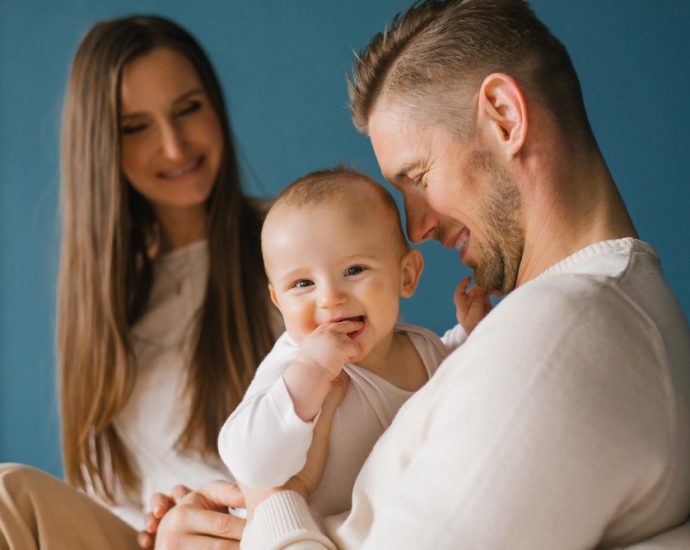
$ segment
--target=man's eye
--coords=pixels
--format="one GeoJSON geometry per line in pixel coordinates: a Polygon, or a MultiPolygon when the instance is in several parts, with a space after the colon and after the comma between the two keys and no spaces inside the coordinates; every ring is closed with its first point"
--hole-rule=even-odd
{"type": "Polygon", "coordinates": [[[301,280],[296,281],[293,286],[296,288],[305,288],[310,286],[314,283],[310,280],[305,279],[301,279],[301,280]]]}
{"type": "Polygon", "coordinates": [[[359,265],[354,265],[356,266],[351,266],[346,270],[345,275],[346,276],[355,276],[363,272],[365,269],[364,267],[359,265]]]}

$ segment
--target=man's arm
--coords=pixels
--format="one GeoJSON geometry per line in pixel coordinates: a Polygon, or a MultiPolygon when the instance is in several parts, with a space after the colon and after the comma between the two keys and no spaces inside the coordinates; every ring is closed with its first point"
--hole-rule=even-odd
{"type": "Polygon", "coordinates": [[[305,338],[299,351],[284,338],[261,364],[256,376],[242,402],[222,427],[219,437],[219,449],[222,458],[236,480],[250,486],[266,488],[280,486],[304,467],[312,438],[313,422],[331,389],[333,380],[338,377],[344,364],[357,356],[360,347],[346,335],[360,327],[361,322],[345,321],[320,326],[305,338]]]}
{"type": "Polygon", "coordinates": [[[223,548],[240,550],[239,544],[246,521],[227,513],[228,507],[243,507],[244,499],[238,486],[225,481],[217,481],[186,495],[169,511],[162,518],[156,535],[155,548],[161,550],[170,550],[192,548],[202,550],[206,548],[223,548]]]}
{"type": "MultiPolygon", "coordinates": [[[[622,344],[646,336],[635,329],[638,320],[626,315],[616,320],[607,317],[607,293],[594,297],[602,308],[593,308],[591,303],[554,303],[564,299],[558,292],[550,296],[522,296],[534,303],[529,323],[515,321],[523,304],[504,303],[476,331],[472,339],[451,357],[452,368],[442,368],[402,410],[368,459],[356,484],[351,514],[342,523],[326,520],[331,536],[340,545],[367,548],[455,547],[459,544],[484,548],[581,548],[641,539],[665,527],[652,527],[654,502],[664,478],[667,437],[664,393],[655,361],[653,345],[627,349],[622,344]],[[387,470],[401,469],[393,478],[387,470]]],[[[308,537],[315,539],[316,533],[304,518],[304,502],[273,496],[259,506],[249,530],[271,535],[276,548],[289,547],[272,526],[291,521],[308,537]]]]}
{"type": "MultiPolygon", "coordinates": [[[[522,289],[518,300],[509,298],[478,326],[472,337],[431,380],[420,415],[426,415],[419,433],[419,447],[392,490],[374,505],[374,518],[364,548],[375,548],[385,544],[408,546],[450,547],[459,541],[479,548],[585,548],[647,535],[659,530],[650,523],[666,474],[668,428],[663,370],[644,326],[631,310],[622,309],[616,291],[574,278],[573,283],[585,287],[571,298],[557,285],[544,284],[522,289]],[[645,339],[649,345],[631,346],[631,340],[640,344],[645,339]],[[529,321],[522,315],[530,310],[529,321]]],[[[398,415],[393,426],[404,421],[411,430],[414,418],[398,415]]],[[[340,532],[349,533],[347,521],[340,532]]]]}

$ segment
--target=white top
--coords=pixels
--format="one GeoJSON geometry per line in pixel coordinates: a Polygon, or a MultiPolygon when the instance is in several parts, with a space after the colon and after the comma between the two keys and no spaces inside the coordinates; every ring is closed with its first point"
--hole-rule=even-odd
{"type": "Polygon", "coordinates": [[[220,460],[210,462],[194,452],[183,455],[175,448],[175,443],[185,427],[188,416],[189,398],[185,393],[188,365],[194,352],[197,314],[203,303],[207,286],[208,270],[208,248],[205,239],[174,250],[154,260],[153,284],[145,313],[131,330],[130,337],[139,370],[133,392],[127,404],[114,423],[116,429],[141,477],[142,488],[139,500],[130,502],[121,497],[113,511],[138,530],[144,527],[144,509],[149,508],[151,496],[157,491],[169,493],[173,486],[180,483],[196,488],[216,479],[233,480],[220,460]]]}
{"type": "MultiPolygon", "coordinates": [[[[219,440],[220,455],[236,479],[247,485],[257,487],[279,487],[303,468],[312,438],[312,432],[315,422],[305,422],[297,415],[282,376],[287,367],[296,359],[299,347],[286,331],[277,341],[272,350],[261,364],[242,402],[227,420],[220,433],[219,440]]],[[[335,413],[329,443],[329,457],[321,483],[310,499],[310,508],[318,517],[342,512],[350,508],[352,488],[361,467],[377,440],[392,421],[399,408],[414,393],[399,388],[377,375],[355,364],[346,364],[344,368],[351,380],[346,396],[335,413]]],[[[422,360],[429,378],[448,353],[448,349],[435,334],[425,329],[408,325],[397,325],[395,330],[406,334],[422,360]]]]}
{"type": "Polygon", "coordinates": [[[378,549],[460,548],[503,549],[550,549],[615,548],[636,542],[682,523],[690,509],[690,329],[660,270],[659,260],[650,245],[631,238],[596,243],[570,256],[511,293],[477,326],[464,345],[448,357],[432,379],[403,406],[368,458],[354,486],[351,513],[325,519],[327,537],[319,531],[303,499],[293,492],[281,492],[261,503],[244,533],[243,548],[335,548],[378,549]]]}

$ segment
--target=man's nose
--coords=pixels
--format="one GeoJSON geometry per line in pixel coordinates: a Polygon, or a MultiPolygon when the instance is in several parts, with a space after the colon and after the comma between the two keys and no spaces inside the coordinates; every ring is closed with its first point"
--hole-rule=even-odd
{"type": "Polygon", "coordinates": [[[438,216],[429,206],[426,201],[420,197],[409,196],[404,199],[405,204],[406,222],[407,233],[410,240],[415,243],[419,243],[436,237],[438,230],[438,225],[439,221],[438,216]]]}

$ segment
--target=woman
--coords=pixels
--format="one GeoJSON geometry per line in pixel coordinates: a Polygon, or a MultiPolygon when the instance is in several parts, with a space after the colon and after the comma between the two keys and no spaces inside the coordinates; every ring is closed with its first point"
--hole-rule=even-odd
{"type": "MultiPolygon", "coordinates": [[[[135,16],[99,23],[86,34],[74,59],[65,103],[62,146],[64,224],[58,311],[58,341],[65,472],[69,482],[112,508],[110,512],[79,491],[37,470],[17,465],[0,465],[0,548],[127,548],[152,546],[158,521],[179,498],[198,500],[197,493],[178,490],[175,499],[166,494],[178,483],[210,492],[205,510],[184,516],[194,527],[193,539],[181,538],[183,544],[224,542],[236,549],[245,521],[227,513],[228,507],[245,505],[236,486],[217,480],[230,477],[217,456],[216,436],[225,418],[239,402],[257,366],[282,328],[279,314],[270,306],[259,245],[263,209],[242,195],[231,136],[219,84],[205,53],[187,32],[164,18],[135,16]],[[157,511],[148,515],[145,533],[143,512],[150,500],[157,511]]],[[[323,467],[331,417],[345,391],[337,387],[316,431],[315,448],[304,471],[307,480],[317,484],[323,467]]]]}
{"type": "Polygon", "coordinates": [[[269,306],[259,244],[261,210],[242,194],[233,143],[219,83],[209,60],[193,37],[173,22],[159,17],[134,16],[97,23],[82,40],[73,63],[64,108],[62,147],[63,236],[58,305],[58,346],[64,464],[67,481],[113,507],[116,513],[138,528],[143,528],[143,511],[154,492],[169,492],[176,482],[197,487],[213,479],[229,477],[216,455],[217,432],[230,411],[238,404],[258,364],[273,344],[276,318],[269,306]]]}

